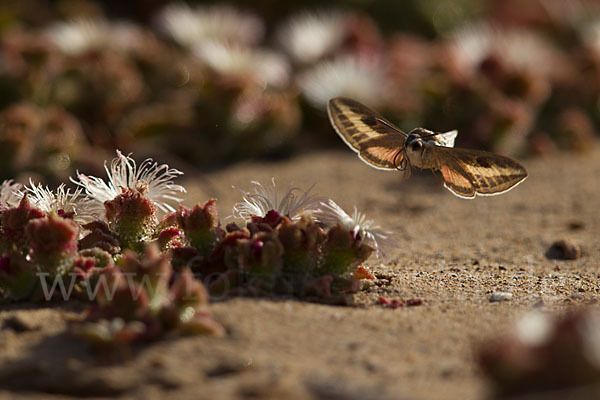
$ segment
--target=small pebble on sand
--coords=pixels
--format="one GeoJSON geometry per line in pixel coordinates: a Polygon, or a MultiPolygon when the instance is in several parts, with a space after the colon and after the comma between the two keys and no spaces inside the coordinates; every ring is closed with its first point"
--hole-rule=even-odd
{"type": "Polygon", "coordinates": [[[489,299],[490,302],[499,302],[504,301],[511,300],[513,296],[513,294],[508,292],[496,292],[491,295],[489,299]]]}
{"type": "Polygon", "coordinates": [[[582,256],[582,249],[579,245],[568,240],[563,239],[553,243],[546,253],[546,257],[550,259],[569,260],[576,260],[582,256]]]}

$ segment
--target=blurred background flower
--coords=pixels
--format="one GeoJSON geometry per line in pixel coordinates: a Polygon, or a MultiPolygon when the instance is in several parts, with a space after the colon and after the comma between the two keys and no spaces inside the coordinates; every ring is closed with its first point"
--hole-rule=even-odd
{"type": "Polygon", "coordinates": [[[406,131],[418,126],[444,132],[455,128],[460,132],[457,145],[486,149],[520,156],[562,150],[585,153],[600,124],[600,4],[586,0],[480,1],[391,0],[331,1],[325,6],[317,2],[236,1],[142,2],[29,0],[6,2],[0,8],[0,178],[33,176],[46,184],[57,185],[77,169],[91,170],[118,147],[126,153],[167,157],[204,169],[218,167],[245,158],[286,156],[318,147],[342,146],[327,121],[325,106],[329,98],[342,95],[355,98],[375,108],[406,131]]]}
{"type": "Polygon", "coordinates": [[[600,320],[597,310],[581,308],[569,310],[562,315],[554,315],[537,311],[524,315],[508,332],[481,345],[477,353],[477,358],[484,373],[492,385],[494,393],[493,398],[573,398],[581,399],[598,397],[600,378],[600,341],[598,335],[600,320]]]}

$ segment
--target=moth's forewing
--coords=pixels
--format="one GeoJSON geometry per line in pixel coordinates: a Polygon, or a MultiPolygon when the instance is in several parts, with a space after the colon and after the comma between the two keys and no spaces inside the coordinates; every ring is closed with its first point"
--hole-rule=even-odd
{"type": "Polygon", "coordinates": [[[404,145],[404,139],[399,135],[382,135],[382,136],[366,139],[360,142],[359,158],[365,162],[376,168],[389,170],[398,168],[402,163],[404,154],[401,150],[404,145]]]}
{"type": "Polygon", "coordinates": [[[476,195],[488,196],[501,194],[513,188],[527,177],[527,172],[523,166],[510,158],[483,151],[456,148],[434,147],[436,165],[436,169],[441,171],[445,186],[459,197],[472,198],[476,195]]]}
{"type": "Polygon", "coordinates": [[[402,160],[401,150],[404,144],[405,134],[368,107],[352,99],[339,97],[329,100],[328,112],[331,123],[338,134],[350,148],[357,152],[362,160],[376,168],[383,169],[396,169],[402,160]]]}

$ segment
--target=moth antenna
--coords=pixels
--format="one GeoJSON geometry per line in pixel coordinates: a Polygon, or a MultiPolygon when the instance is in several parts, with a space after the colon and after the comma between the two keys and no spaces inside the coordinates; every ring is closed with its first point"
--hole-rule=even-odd
{"type": "Polygon", "coordinates": [[[382,118],[378,117],[376,117],[377,120],[386,126],[392,129],[397,131],[399,129],[393,125],[386,120],[382,118]]]}

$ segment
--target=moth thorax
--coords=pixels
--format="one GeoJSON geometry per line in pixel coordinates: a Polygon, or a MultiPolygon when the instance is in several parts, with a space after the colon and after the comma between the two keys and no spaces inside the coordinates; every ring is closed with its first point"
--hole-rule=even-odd
{"type": "MultiPolygon", "coordinates": [[[[427,139],[418,134],[410,133],[405,140],[405,153],[409,160],[411,165],[421,168],[431,168],[433,162],[431,149],[434,145],[427,139]]],[[[426,131],[423,128],[422,131],[426,131]]]]}

